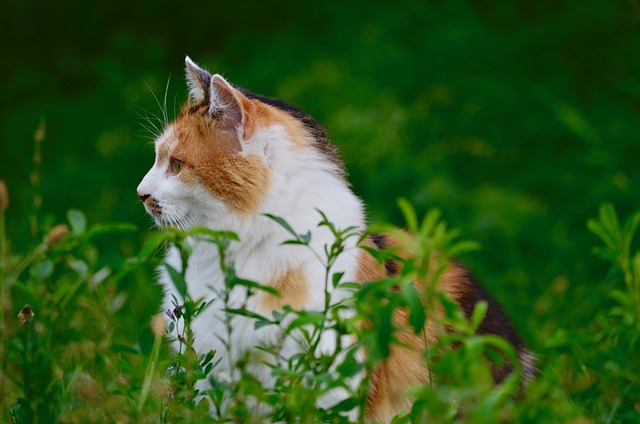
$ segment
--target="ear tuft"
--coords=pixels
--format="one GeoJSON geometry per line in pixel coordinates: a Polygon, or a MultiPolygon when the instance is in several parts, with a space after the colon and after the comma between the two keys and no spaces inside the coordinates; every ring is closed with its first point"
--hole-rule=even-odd
{"type": "Polygon", "coordinates": [[[210,90],[209,94],[210,98],[210,113],[214,115],[221,111],[227,111],[231,109],[237,108],[238,99],[235,94],[235,90],[223,77],[218,74],[212,76],[210,83],[210,90]]]}
{"type": "Polygon", "coordinates": [[[209,88],[211,83],[212,75],[208,72],[200,67],[187,56],[185,58],[187,83],[189,88],[189,94],[192,101],[198,103],[209,98],[209,88]]]}
{"type": "Polygon", "coordinates": [[[242,139],[247,140],[251,137],[255,128],[255,121],[254,119],[255,107],[241,92],[236,89],[221,76],[216,73],[211,79],[209,98],[210,98],[210,106],[209,113],[214,116],[219,116],[224,127],[235,132],[239,132],[238,134],[242,139]]]}

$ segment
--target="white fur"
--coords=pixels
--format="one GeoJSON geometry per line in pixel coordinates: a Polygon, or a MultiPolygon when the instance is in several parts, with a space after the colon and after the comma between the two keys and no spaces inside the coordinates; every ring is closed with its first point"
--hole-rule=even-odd
{"type": "MultiPolygon", "coordinates": [[[[251,138],[242,143],[242,155],[257,155],[271,171],[272,179],[258,212],[249,216],[239,216],[202,187],[191,187],[184,184],[179,177],[170,173],[168,160],[161,162],[159,158],[137,188],[140,194],[149,194],[156,199],[166,217],[155,221],[160,225],[173,225],[183,227],[201,226],[216,230],[230,230],[238,234],[240,241],[232,243],[227,254],[239,277],[265,284],[284,274],[288,269],[301,269],[309,284],[309,297],[304,309],[319,310],[324,309],[324,265],[306,247],[281,244],[292,237],[277,224],[263,215],[267,213],[282,217],[299,233],[312,232],[311,248],[324,257],[324,246],[334,243],[334,237],[326,227],[317,228],[321,218],[318,210],[323,211],[331,222],[341,229],[353,226],[364,230],[364,214],[362,202],[338,175],[335,164],[331,163],[312,147],[294,146],[283,126],[275,125],[268,128],[258,127],[251,138]]],[[[219,296],[224,290],[224,278],[220,269],[215,245],[194,243],[186,274],[189,295],[194,299],[203,299],[214,302],[193,323],[196,350],[200,353],[216,349],[223,362],[213,370],[219,378],[234,378],[233,364],[238,357],[248,351],[256,352],[255,347],[277,342],[281,332],[272,325],[254,330],[254,320],[238,316],[232,316],[231,352],[227,351],[221,341],[227,338],[223,303],[219,296]]],[[[345,272],[343,281],[354,281],[357,262],[356,240],[352,237],[347,243],[347,249],[338,259],[331,272],[345,272]]],[[[259,312],[255,295],[247,301],[245,289],[236,287],[231,294],[230,307],[240,307],[246,303],[249,310],[259,312]]],[[[171,298],[180,296],[165,270],[161,269],[159,279],[165,291],[163,309],[172,309],[171,298]]],[[[255,364],[250,368],[266,386],[273,382],[267,367],[255,364]]],[[[156,142],[156,148],[164,143],[168,146],[176,142],[171,125],[156,142]]],[[[181,268],[179,252],[173,247],[167,251],[166,261],[177,269],[181,268]]],[[[342,399],[344,393],[336,392],[328,395],[319,403],[326,407],[342,399]]],[[[293,340],[289,340],[285,345],[285,356],[295,354],[300,346],[293,340]]],[[[321,350],[328,351],[335,349],[334,337],[323,337],[321,350]]],[[[344,293],[332,293],[332,303],[340,300],[344,293]]]]}

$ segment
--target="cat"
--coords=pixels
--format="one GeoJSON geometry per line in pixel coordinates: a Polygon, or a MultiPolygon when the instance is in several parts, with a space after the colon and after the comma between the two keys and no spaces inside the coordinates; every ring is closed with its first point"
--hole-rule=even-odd
{"type": "MultiPolygon", "coordinates": [[[[265,216],[269,214],[281,217],[298,232],[311,234],[310,247],[320,252],[335,239],[328,227],[318,227],[321,210],[337,228],[353,227],[363,234],[367,229],[364,205],[351,189],[335,145],[330,142],[324,128],[302,111],[282,101],[261,96],[231,84],[218,74],[212,75],[187,57],[185,61],[189,100],[178,116],[155,141],[156,160],[137,188],[138,196],[159,227],[172,226],[185,229],[197,226],[236,232],[240,241],[229,245],[227,259],[233,263],[238,276],[277,289],[281,297],[260,292],[246,300],[246,291],[233,289],[229,301],[231,307],[244,307],[265,317],[286,305],[311,310],[324,310],[324,266],[309,249],[281,244],[292,237],[281,225],[265,216]]],[[[418,349],[393,348],[390,357],[374,370],[370,383],[366,407],[367,420],[387,421],[400,411],[411,407],[405,392],[409,387],[428,381],[428,371],[418,349]]],[[[192,324],[197,352],[206,352],[215,347],[221,357],[230,356],[231,361],[224,361],[213,371],[226,378],[234,377],[233,360],[256,347],[273,342],[280,335],[271,325],[257,331],[251,318],[234,317],[230,353],[219,342],[226,333],[221,302],[214,301],[192,324]]],[[[494,333],[507,339],[517,350],[525,379],[535,374],[534,357],[525,347],[497,304],[487,295],[473,276],[460,264],[452,262],[441,281],[440,287],[452,296],[468,316],[478,300],[489,302],[488,314],[479,329],[479,333],[494,333]]],[[[217,251],[209,245],[196,244],[187,266],[186,279],[189,296],[212,300],[224,285],[224,275],[220,268],[217,251]]],[[[345,241],[345,249],[332,267],[335,272],[344,272],[343,281],[363,282],[383,278],[394,271],[392,262],[381,266],[370,254],[356,246],[356,237],[345,241]]],[[[181,298],[166,270],[161,270],[159,279],[165,291],[164,309],[172,309],[171,297],[181,298]]],[[[379,249],[394,243],[387,235],[372,235],[364,243],[379,249]]],[[[166,253],[166,262],[181,270],[180,252],[172,246],[166,253]]],[[[255,364],[251,370],[266,385],[271,381],[268,367],[255,364]]],[[[327,407],[340,401],[344,394],[337,391],[321,399],[319,406],[327,407]]],[[[503,378],[511,369],[504,367],[495,370],[496,379],[503,378]]],[[[331,295],[333,303],[348,295],[336,289],[331,295]]],[[[425,348],[419,335],[408,338],[408,342],[425,348]]],[[[290,352],[296,352],[295,342],[291,342],[290,352]]]]}

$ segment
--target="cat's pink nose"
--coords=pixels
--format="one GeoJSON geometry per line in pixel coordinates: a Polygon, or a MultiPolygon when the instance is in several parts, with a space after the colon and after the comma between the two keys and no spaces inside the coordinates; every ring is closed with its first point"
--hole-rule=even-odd
{"type": "Polygon", "coordinates": [[[146,199],[150,197],[150,195],[148,194],[142,194],[139,192],[138,191],[138,196],[142,202],[145,202],[146,199]]]}

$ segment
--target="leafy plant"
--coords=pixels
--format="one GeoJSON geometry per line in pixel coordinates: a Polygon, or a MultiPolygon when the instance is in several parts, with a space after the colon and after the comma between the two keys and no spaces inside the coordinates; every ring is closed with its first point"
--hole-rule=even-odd
{"type": "MultiPolygon", "coordinates": [[[[320,213],[320,226],[330,229],[335,241],[314,255],[325,266],[323,310],[304,310],[286,306],[266,317],[241,307],[227,305],[233,287],[243,287],[249,295],[263,291],[278,296],[274,289],[240,278],[225,258],[229,243],[238,238],[232,233],[196,228],[185,231],[171,229],[151,234],[136,256],[122,260],[116,268],[102,266],[94,240],[102,235],[133,230],[129,225],[91,225],[81,211],[69,210],[66,224],[50,225],[41,241],[29,252],[20,256],[3,249],[2,273],[5,309],[24,304],[19,315],[4,312],[2,401],[3,417],[15,423],[64,421],[81,422],[104,420],[146,422],[194,423],[212,419],[216,422],[366,422],[366,398],[373,370],[387,359],[393,346],[402,346],[404,331],[424,339],[423,359],[432,379],[411,389],[412,407],[393,419],[394,423],[417,423],[427,419],[442,422],[532,422],[579,419],[593,414],[608,422],[624,422],[637,419],[638,376],[628,366],[638,361],[640,254],[632,249],[640,217],[638,212],[621,225],[612,206],[602,205],[598,219],[589,221],[588,226],[604,243],[593,252],[613,264],[607,278],[610,285],[608,306],[599,311],[578,338],[579,345],[561,345],[545,353],[540,376],[523,389],[519,365],[512,347],[497,336],[476,334],[488,306],[480,301],[468,319],[438,285],[450,255],[458,256],[479,246],[459,239],[459,233],[448,229],[436,210],[419,220],[411,205],[401,201],[407,230],[384,224],[372,228],[393,236],[397,245],[381,250],[364,247],[381,262],[396,261],[397,275],[361,284],[343,281],[343,274],[332,271],[336,260],[344,251],[345,241],[354,238],[362,245],[367,236],[352,228],[338,229],[320,213]],[[244,355],[229,366],[238,371],[227,377],[215,374],[219,362],[230,360],[216,351],[195,352],[192,321],[213,303],[188,297],[185,278],[191,248],[195,242],[209,244],[219,251],[220,265],[225,273],[225,287],[214,301],[224,303],[228,341],[233,331],[232,316],[253,320],[256,328],[277,327],[278,339],[260,349],[261,361],[270,369],[273,385],[265,386],[250,372],[251,357],[244,355]],[[136,339],[118,337],[118,315],[128,307],[122,283],[142,269],[160,265],[169,274],[182,298],[175,298],[172,308],[141,324],[136,339]],[[169,242],[181,251],[182,267],[174,268],[156,258],[158,250],[169,242]],[[516,371],[496,386],[491,376],[492,363],[510,362],[516,371]],[[296,338],[302,348],[294,356],[284,356],[283,345],[288,338],[296,338]],[[423,334],[425,323],[431,321],[439,336],[433,344],[423,334]],[[341,391],[341,401],[333,405],[323,404],[323,398],[334,391],[341,391]],[[329,293],[340,289],[352,294],[334,303],[329,293]],[[319,349],[323,337],[333,337],[335,349],[319,349]],[[406,311],[406,323],[393,320],[398,309],[406,311]],[[174,351],[166,345],[167,338],[178,348],[174,351]]],[[[299,234],[280,218],[270,216],[292,235],[286,243],[311,250],[311,233],[299,234]]]]}

